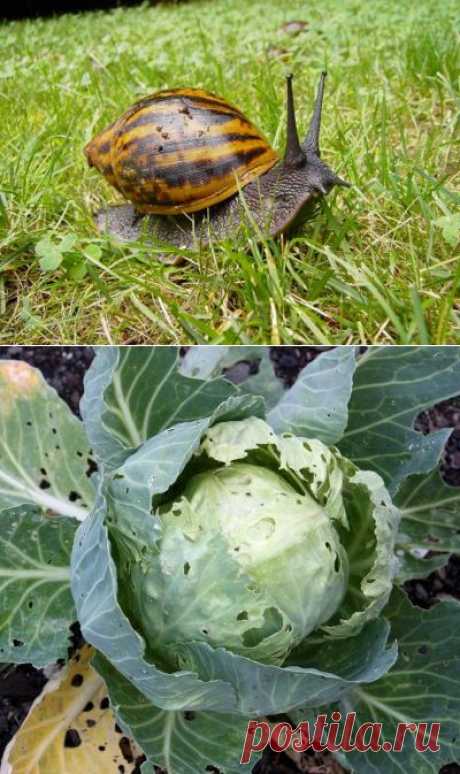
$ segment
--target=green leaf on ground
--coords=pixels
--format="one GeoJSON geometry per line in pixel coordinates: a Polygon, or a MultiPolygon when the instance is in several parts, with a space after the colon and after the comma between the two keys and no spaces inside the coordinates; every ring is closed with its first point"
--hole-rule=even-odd
{"type": "Polygon", "coordinates": [[[454,248],[460,240],[460,213],[452,213],[450,214],[439,218],[434,221],[434,225],[435,225],[441,228],[445,241],[454,248]]]}
{"type": "Polygon", "coordinates": [[[37,243],[35,247],[35,252],[40,258],[39,264],[41,269],[45,272],[49,271],[49,272],[53,271],[59,267],[63,260],[63,253],[59,246],[53,242],[50,238],[46,236],[37,243]]]}

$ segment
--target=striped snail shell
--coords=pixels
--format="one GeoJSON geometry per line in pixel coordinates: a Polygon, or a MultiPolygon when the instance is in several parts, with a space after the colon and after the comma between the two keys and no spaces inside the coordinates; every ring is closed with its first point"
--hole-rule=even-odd
{"type": "Polygon", "coordinates": [[[85,151],[90,165],[95,166],[124,197],[134,203],[138,211],[161,214],[192,213],[212,206],[230,197],[238,190],[273,167],[279,158],[258,129],[233,105],[206,90],[185,88],[158,92],[136,103],[115,122],[99,134],[86,146],[85,151]]]}

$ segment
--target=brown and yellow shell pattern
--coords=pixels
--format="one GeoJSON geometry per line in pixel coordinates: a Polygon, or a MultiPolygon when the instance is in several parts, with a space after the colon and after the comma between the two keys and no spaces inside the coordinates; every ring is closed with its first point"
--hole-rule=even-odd
{"type": "Polygon", "coordinates": [[[93,139],[85,148],[89,164],[96,167],[106,179],[142,212],[165,214],[196,212],[225,200],[241,188],[270,169],[278,161],[278,156],[258,129],[236,108],[223,99],[202,89],[177,89],[158,92],[136,103],[117,120],[93,139]]]}

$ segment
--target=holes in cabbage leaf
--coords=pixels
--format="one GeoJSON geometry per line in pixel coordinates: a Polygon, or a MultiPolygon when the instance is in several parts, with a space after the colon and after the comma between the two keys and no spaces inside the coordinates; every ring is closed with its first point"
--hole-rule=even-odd
{"type": "Polygon", "coordinates": [[[244,634],[242,638],[244,646],[249,647],[255,647],[263,640],[281,630],[283,623],[283,619],[278,609],[274,607],[270,607],[265,609],[263,614],[264,618],[264,622],[261,627],[248,629],[244,634]]]}
{"type": "Polygon", "coordinates": [[[43,490],[48,489],[49,489],[51,485],[47,479],[43,478],[40,482],[39,484],[39,488],[43,490]]]}
{"type": "Polygon", "coordinates": [[[69,493],[68,497],[69,501],[74,502],[78,500],[78,499],[82,499],[82,496],[77,492],[73,490],[69,493]]]}
{"type": "Polygon", "coordinates": [[[17,639],[13,639],[13,646],[16,647],[20,647],[24,645],[25,644],[21,641],[17,639]]]}
{"type": "Polygon", "coordinates": [[[341,565],[340,559],[337,553],[336,555],[334,565],[334,569],[337,573],[340,571],[341,565]]]}
{"type": "Polygon", "coordinates": [[[64,747],[69,748],[74,748],[80,746],[82,742],[79,734],[77,730],[73,729],[67,729],[64,740],[64,747]]]}
{"type": "Polygon", "coordinates": [[[248,614],[246,610],[242,611],[237,615],[236,620],[240,621],[243,620],[248,620],[248,614]]]}
{"type": "Polygon", "coordinates": [[[87,457],[87,467],[85,473],[86,477],[89,478],[98,470],[97,464],[95,462],[91,457],[87,457]]]}
{"type": "Polygon", "coordinates": [[[190,564],[189,562],[185,562],[183,568],[184,575],[188,575],[188,574],[190,570],[190,564]]]}
{"type": "Polygon", "coordinates": [[[134,757],[129,738],[124,735],[119,741],[119,746],[122,754],[125,759],[128,763],[132,763],[134,761],[134,757]]]}

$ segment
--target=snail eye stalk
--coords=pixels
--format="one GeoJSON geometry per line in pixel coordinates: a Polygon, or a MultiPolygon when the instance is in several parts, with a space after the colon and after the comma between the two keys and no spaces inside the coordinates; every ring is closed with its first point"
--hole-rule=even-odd
{"type": "MultiPolygon", "coordinates": [[[[327,74],[325,70],[321,74],[317,93],[312,117],[307,135],[302,145],[303,149],[308,159],[313,163],[317,163],[321,156],[319,144],[325,81],[327,74]]],[[[325,195],[334,185],[348,188],[352,186],[337,175],[331,170],[323,165],[323,173],[326,185],[322,186],[317,184],[317,188],[325,195]]]]}
{"type": "Polygon", "coordinates": [[[287,132],[286,147],[284,159],[284,165],[293,168],[298,168],[306,164],[307,158],[305,153],[299,141],[298,133],[296,123],[292,84],[292,74],[287,76],[287,132]]]}
{"type": "Polygon", "coordinates": [[[320,158],[320,151],[319,142],[321,122],[322,108],[324,92],[324,87],[325,79],[327,75],[326,71],[322,71],[317,94],[313,113],[309,129],[303,145],[306,152],[313,154],[319,158],[320,158]]]}

